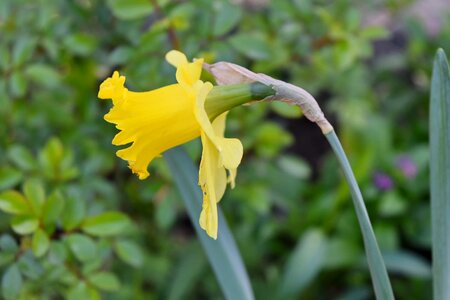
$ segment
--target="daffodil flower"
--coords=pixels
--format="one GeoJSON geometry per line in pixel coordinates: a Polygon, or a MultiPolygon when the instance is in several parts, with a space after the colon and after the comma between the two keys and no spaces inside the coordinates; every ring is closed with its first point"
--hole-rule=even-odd
{"type": "Polygon", "coordinates": [[[117,151],[117,156],[127,161],[131,170],[142,180],[149,177],[148,166],[151,161],[165,151],[201,136],[203,149],[199,172],[199,184],[203,192],[203,203],[199,221],[201,226],[211,238],[217,239],[218,229],[218,219],[217,204],[224,194],[227,183],[234,187],[237,168],[242,160],[243,150],[241,142],[237,139],[224,137],[226,114],[222,104],[209,103],[209,114],[205,108],[205,102],[213,87],[212,83],[200,81],[203,59],[199,59],[189,62],[183,53],[176,51],[170,51],[166,56],[166,60],[176,68],[176,75],[177,83],[147,92],[133,92],[124,87],[125,77],[116,72],[101,84],[98,97],[102,99],[112,99],[114,105],[104,117],[106,121],[115,124],[120,131],[114,138],[112,142],[116,146],[132,144],[126,148],[117,151]]]}

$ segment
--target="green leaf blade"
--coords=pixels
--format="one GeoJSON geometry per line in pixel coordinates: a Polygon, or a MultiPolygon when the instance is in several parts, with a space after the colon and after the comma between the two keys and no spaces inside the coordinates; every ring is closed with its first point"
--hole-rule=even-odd
{"type": "Polygon", "coordinates": [[[432,231],[433,283],[433,291],[434,299],[450,299],[450,237],[450,137],[450,73],[446,56],[443,50],[439,48],[434,61],[433,72],[431,85],[430,108],[430,172],[432,231]]]}
{"type": "Polygon", "coordinates": [[[202,194],[197,183],[197,178],[198,171],[193,165],[191,160],[181,146],[167,151],[164,155],[187,210],[189,216],[207,256],[226,299],[254,299],[253,291],[246,271],[243,262],[232,235],[229,229],[222,211],[218,208],[219,222],[219,228],[218,239],[214,240],[206,235],[206,234],[200,227],[198,223],[201,207],[202,194]]]}
{"type": "Polygon", "coordinates": [[[385,264],[378,245],[372,226],[363,198],[357,182],[352,170],[349,162],[340,142],[334,130],[333,130],[325,135],[333,150],[339,162],[349,186],[351,193],[355,211],[359,224],[364,243],[367,261],[376,298],[380,300],[391,300],[395,299],[385,264]]]}

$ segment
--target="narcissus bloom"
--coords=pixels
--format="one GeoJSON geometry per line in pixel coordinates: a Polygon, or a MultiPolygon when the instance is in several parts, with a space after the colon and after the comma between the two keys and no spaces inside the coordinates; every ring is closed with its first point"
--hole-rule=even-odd
{"type": "Polygon", "coordinates": [[[243,148],[239,139],[225,138],[224,133],[226,117],[226,112],[221,114],[211,121],[205,108],[205,100],[213,87],[212,83],[200,81],[203,60],[199,59],[189,62],[183,53],[176,51],[170,51],[166,56],[167,61],[177,68],[176,75],[177,83],[147,92],[133,92],[124,87],[125,77],[116,72],[101,84],[98,97],[102,99],[112,99],[114,105],[104,117],[106,121],[115,124],[120,131],[114,138],[112,142],[116,146],[131,144],[127,147],[116,152],[118,156],[127,161],[132,172],[138,175],[139,179],[145,179],[150,175],[147,169],[150,162],[167,150],[201,136],[203,149],[199,172],[199,184],[203,192],[203,203],[200,218],[200,225],[212,238],[216,239],[218,230],[218,219],[217,204],[224,194],[227,182],[234,186],[236,171],[243,154],[243,148]]]}

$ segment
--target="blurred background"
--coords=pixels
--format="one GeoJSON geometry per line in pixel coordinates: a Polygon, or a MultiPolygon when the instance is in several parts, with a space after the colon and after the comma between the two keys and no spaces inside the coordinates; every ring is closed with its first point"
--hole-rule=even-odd
{"type": "MultiPolygon", "coordinates": [[[[194,232],[163,158],[155,160],[150,167],[151,177],[141,182],[114,153],[118,149],[110,144],[116,129],[102,119],[111,102],[97,100],[98,85],[116,69],[127,77],[127,88],[136,91],[149,90],[175,81],[174,69],[164,61],[165,52],[174,48],[182,49],[189,57],[204,57],[207,62],[226,60],[301,86],[315,96],[338,131],[360,184],[391,278],[397,299],[431,299],[430,260],[430,225],[428,175],[428,102],[432,60],[438,46],[450,52],[450,7],[446,1],[380,0],[374,1],[276,0],[106,0],[1,0],[0,8],[0,190],[6,198],[38,204],[39,215],[33,217],[20,215],[20,207],[5,209],[0,214],[0,256],[1,294],[7,299],[224,299],[221,291],[194,232]]],[[[347,187],[326,141],[316,126],[305,119],[297,108],[278,103],[238,107],[229,114],[228,135],[243,140],[245,152],[234,190],[228,190],[220,205],[236,239],[258,299],[266,299],[281,282],[287,285],[290,299],[374,299],[359,229],[347,187]],[[288,270],[297,270],[295,276],[290,276],[288,270]]],[[[197,140],[185,146],[195,161],[199,161],[201,146],[197,140]]]]}

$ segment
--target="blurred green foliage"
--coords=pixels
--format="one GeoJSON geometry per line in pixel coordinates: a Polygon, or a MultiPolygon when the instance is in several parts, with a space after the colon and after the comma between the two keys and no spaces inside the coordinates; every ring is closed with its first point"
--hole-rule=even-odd
{"type": "MultiPolygon", "coordinates": [[[[409,1],[385,1],[362,4],[348,0],[326,1],[299,0],[261,1],[259,6],[238,5],[227,1],[123,0],[35,0],[1,0],[0,5],[0,174],[0,253],[1,293],[5,299],[199,299],[222,299],[222,294],[196,238],[163,159],[152,162],[150,179],[140,182],[114,154],[117,149],[110,144],[116,129],[101,118],[109,106],[96,98],[99,83],[117,69],[127,76],[127,86],[136,91],[147,90],[174,82],[174,71],[163,59],[165,52],[178,46],[191,57],[204,56],[208,62],[227,60],[302,86],[316,96],[336,125],[362,188],[398,299],[428,299],[431,294],[430,267],[430,234],[427,133],[428,98],[431,63],[436,47],[450,48],[450,21],[445,24],[439,35],[431,38],[417,20],[405,18],[399,33],[392,34],[386,28],[362,26],[363,16],[386,5],[393,18],[400,18],[409,1]],[[372,181],[375,172],[384,172],[394,181],[390,189],[381,189],[372,181]],[[407,177],[397,159],[406,155],[418,169],[415,175],[407,177]]],[[[275,290],[288,298],[315,299],[369,299],[373,298],[359,230],[346,185],[340,176],[336,161],[325,151],[319,130],[301,118],[298,110],[279,104],[260,104],[232,110],[228,134],[242,139],[246,152],[234,190],[227,192],[221,205],[234,233],[248,270],[258,299],[270,298],[275,290]],[[298,153],[312,153],[313,169],[298,153]]],[[[191,157],[198,160],[200,145],[195,141],[187,145],[191,157]]]]}

